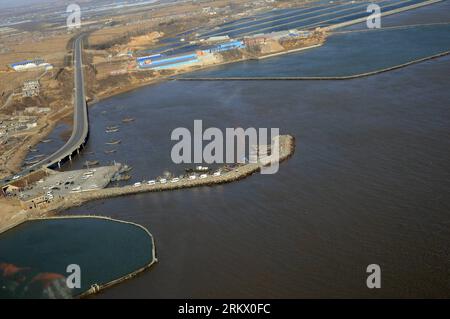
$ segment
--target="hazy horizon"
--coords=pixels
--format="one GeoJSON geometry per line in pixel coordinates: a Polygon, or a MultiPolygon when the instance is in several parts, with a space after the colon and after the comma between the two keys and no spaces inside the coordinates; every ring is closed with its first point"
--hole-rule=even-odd
{"type": "MultiPolygon", "coordinates": [[[[81,3],[92,2],[96,0],[17,0],[12,2],[8,0],[0,0],[0,9],[6,9],[21,8],[29,6],[34,6],[39,4],[46,5],[56,3],[59,5],[67,5],[72,3],[76,3],[83,4],[81,3]]],[[[107,2],[112,3],[121,3],[127,0],[104,0],[100,1],[103,3],[107,2]]],[[[143,2],[147,0],[134,0],[129,2],[143,2]]]]}

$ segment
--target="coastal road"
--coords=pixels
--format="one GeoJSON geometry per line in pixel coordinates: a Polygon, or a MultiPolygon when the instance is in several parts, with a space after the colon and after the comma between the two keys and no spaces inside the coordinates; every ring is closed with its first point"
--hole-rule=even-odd
{"type": "MultiPolygon", "coordinates": [[[[82,47],[83,35],[79,35],[74,42],[74,59],[73,63],[74,75],[74,116],[72,133],[68,141],[57,151],[46,158],[22,171],[15,176],[24,176],[34,171],[44,168],[51,168],[58,167],[58,165],[69,158],[74,154],[77,153],[87,140],[89,131],[89,127],[84,82],[84,74],[82,58],[82,47]]],[[[12,181],[12,178],[8,178],[0,181],[0,185],[4,185],[12,181]]]]}

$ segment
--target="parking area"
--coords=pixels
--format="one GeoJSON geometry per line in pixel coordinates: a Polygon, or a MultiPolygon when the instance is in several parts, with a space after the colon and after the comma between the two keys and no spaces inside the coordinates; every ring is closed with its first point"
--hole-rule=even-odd
{"type": "Polygon", "coordinates": [[[64,172],[57,172],[56,174],[52,174],[40,180],[26,188],[21,194],[21,200],[25,200],[39,196],[45,195],[50,199],[57,198],[61,198],[70,193],[80,192],[104,188],[108,185],[112,178],[119,171],[119,166],[108,166],[102,167],[64,172]]]}

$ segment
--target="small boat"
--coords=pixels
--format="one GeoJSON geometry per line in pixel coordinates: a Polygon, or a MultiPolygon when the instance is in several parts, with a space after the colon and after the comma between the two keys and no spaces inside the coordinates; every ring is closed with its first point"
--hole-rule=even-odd
{"type": "Polygon", "coordinates": [[[131,171],[133,168],[132,167],[127,165],[123,165],[119,172],[121,173],[125,173],[131,171]]]}
{"type": "Polygon", "coordinates": [[[41,154],[39,155],[32,156],[26,159],[25,158],[25,162],[30,162],[41,158],[45,156],[46,155],[41,154]]]}
{"type": "Polygon", "coordinates": [[[51,139],[47,139],[45,140],[41,140],[42,143],[48,143],[52,141],[51,139]]]}
{"type": "Polygon", "coordinates": [[[119,126],[108,126],[107,125],[106,130],[114,130],[119,128],[119,126]]]}
{"type": "Polygon", "coordinates": [[[115,153],[118,151],[114,149],[111,150],[105,150],[104,153],[106,154],[110,154],[115,153]]]}
{"type": "Polygon", "coordinates": [[[129,123],[135,121],[135,119],[130,117],[126,117],[128,118],[125,118],[121,121],[124,123],[129,123]]]}
{"type": "Polygon", "coordinates": [[[31,148],[30,146],[29,151],[30,152],[38,152],[38,149],[34,148],[31,148]]]}
{"type": "Polygon", "coordinates": [[[95,160],[91,161],[87,161],[84,163],[84,167],[94,166],[99,164],[99,161],[98,160],[95,160]]]}
{"type": "Polygon", "coordinates": [[[117,132],[120,130],[118,129],[108,129],[104,131],[106,132],[104,133],[112,133],[117,132]]]}
{"type": "Polygon", "coordinates": [[[120,181],[126,181],[130,179],[131,177],[131,176],[127,174],[123,175],[119,174],[117,174],[110,180],[113,181],[117,182],[120,181]]]}
{"type": "Polygon", "coordinates": [[[195,172],[194,173],[208,172],[210,170],[209,167],[203,166],[197,166],[194,168],[188,168],[184,170],[189,173],[195,172]]]}
{"type": "Polygon", "coordinates": [[[105,144],[110,145],[116,145],[121,143],[121,140],[115,140],[113,141],[108,142],[105,144]]]}

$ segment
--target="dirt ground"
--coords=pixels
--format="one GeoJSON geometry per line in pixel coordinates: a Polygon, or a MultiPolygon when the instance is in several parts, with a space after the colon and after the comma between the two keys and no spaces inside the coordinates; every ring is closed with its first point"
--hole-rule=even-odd
{"type": "MultiPolygon", "coordinates": [[[[10,199],[2,197],[0,197],[0,226],[9,224],[14,221],[14,216],[18,214],[20,215],[21,208],[20,203],[18,199],[10,199]]],[[[18,220],[21,216],[15,216],[18,220]]]]}

